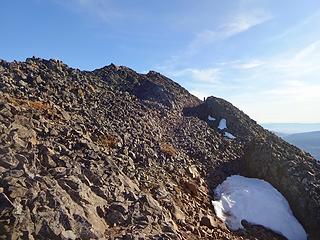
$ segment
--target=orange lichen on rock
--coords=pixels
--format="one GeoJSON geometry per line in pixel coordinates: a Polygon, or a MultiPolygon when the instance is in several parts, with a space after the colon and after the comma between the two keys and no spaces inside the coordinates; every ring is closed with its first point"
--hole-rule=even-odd
{"type": "Polygon", "coordinates": [[[117,137],[111,134],[104,134],[106,135],[102,135],[99,140],[100,144],[109,148],[114,148],[116,146],[117,142],[117,137]]]}
{"type": "Polygon", "coordinates": [[[160,150],[166,155],[170,157],[173,157],[177,155],[177,151],[171,144],[167,143],[161,143],[160,146],[160,150]]]}
{"type": "Polygon", "coordinates": [[[51,108],[51,105],[50,107],[49,103],[38,101],[28,100],[15,98],[15,97],[8,96],[6,97],[8,101],[8,102],[14,105],[18,106],[22,106],[37,110],[46,110],[51,108]]]}

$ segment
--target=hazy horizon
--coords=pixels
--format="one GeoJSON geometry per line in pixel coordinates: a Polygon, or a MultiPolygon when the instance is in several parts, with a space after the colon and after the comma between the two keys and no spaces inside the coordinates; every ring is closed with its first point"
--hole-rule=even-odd
{"type": "Polygon", "coordinates": [[[320,123],[260,123],[260,125],[269,130],[277,133],[281,135],[282,134],[291,134],[304,133],[320,131],[320,123]]]}

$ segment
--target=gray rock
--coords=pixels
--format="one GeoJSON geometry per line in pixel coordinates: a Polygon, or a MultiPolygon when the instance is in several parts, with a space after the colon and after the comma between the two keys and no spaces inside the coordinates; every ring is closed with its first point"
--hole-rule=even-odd
{"type": "Polygon", "coordinates": [[[13,210],[14,209],[14,205],[13,204],[6,195],[5,193],[1,192],[0,193],[0,216],[6,215],[7,214],[13,210]]]}
{"type": "Polygon", "coordinates": [[[109,211],[108,211],[106,215],[106,219],[110,225],[115,225],[113,224],[120,225],[125,222],[126,219],[125,219],[124,215],[120,212],[116,210],[111,210],[109,211]]]}
{"type": "Polygon", "coordinates": [[[213,216],[208,215],[204,215],[201,219],[200,224],[204,226],[207,226],[209,228],[216,228],[217,226],[217,224],[213,216]]]}
{"type": "MultiPolygon", "coordinates": [[[[92,71],[83,71],[71,68],[57,60],[46,60],[33,57],[23,62],[7,62],[0,60],[0,169],[1,191],[12,203],[5,207],[7,214],[0,218],[0,239],[186,239],[278,239],[274,234],[265,232],[261,227],[255,232],[230,233],[223,223],[211,229],[205,225],[213,226],[210,218],[202,221],[204,225],[199,226],[201,221],[197,213],[206,210],[209,217],[214,214],[207,191],[223,181],[229,174],[239,173],[244,153],[244,144],[253,137],[264,138],[270,135],[235,107],[223,100],[212,97],[203,103],[175,82],[156,72],[140,74],[126,67],[111,65],[92,71]],[[234,142],[225,141],[220,130],[202,120],[208,114],[220,118],[225,117],[231,130],[238,137],[234,142]],[[172,154],[164,154],[164,146],[170,146],[172,154]],[[188,109],[198,110],[188,116],[188,109]]],[[[307,165],[299,165],[300,170],[290,166],[290,174],[303,183],[303,192],[310,192],[310,196],[318,196],[318,172],[307,165]],[[302,177],[301,170],[313,173],[302,177]]],[[[290,155],[295,151],[291,146],[284,150],[290,155]]]]}
{"type": "Polygon", "coordinates": [[[312,239],[320,235],[320,230],[318,226],[320,225],[320,183],[320,167],[317,161],[302,151],[279,139],[276,139],[272,141],[257,141],[248,143],[246,151],[244,170],[244,174],[266,180],[270,183],[286,197],[294,213],[301,222],[312,239]],[[314,173],[310,175],[310,171],[314,173]]]}

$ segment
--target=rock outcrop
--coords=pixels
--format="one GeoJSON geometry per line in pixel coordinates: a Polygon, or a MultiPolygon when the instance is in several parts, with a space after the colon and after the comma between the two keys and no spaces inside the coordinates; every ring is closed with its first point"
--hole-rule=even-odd
{"type": "Polygon", "coordinates": [[[243,160],[241,163],[241,168],[240,173],[246,176],[258,178],[266,180],[279,190],[287,199],[296,216],[304,226],[311,239],[318,239],[320,235],[320,162],[316,160],[309,154],[304,152],[271,133],[265,130],[243,112],[239,110],[230,103],[222,99],[213,97],[208,97],[206,101],[194,107],[184,109],[186,116],[196,116],[201,119],[208,122],[213,128],[217,128],[221,119],[227,119],[227,123],[228,131],[232,132],[245,147],[243,160]],[[215,121],[208,120],[208,116],[213,116],[215,121]]]}
{"type": "MultiPolygon", "coordinates": [[[[275,146],[280,146],[281,140],[258,125],[246,115],[224,100],[212,97],[202,102],[176,83],[162,75],[152,71],[147,74],[139,74],[127,67],[111,65],[89,72],[71,68],[60,61],[30,58],[23,62],[12,62],[0,61],[0,238],[5,239],[282,239],[278,235],[258,226],[246,225],[246,230],[231,233],[220,220],[216,218],[211,205],[212,189],[230,175],[241,172],[245,165],[249,175],[268,179],[266,175],[260,175],[246,163],[258,157],[257,151],[247,150],[248,161],[244,161],[246,145],[250,141],[268,141],[275,146]],[[236,139],[227,138],[217,127],[221,118],[226,118],[229,132],[235,135],[236,139]],[[208,119],[209,114],[216,118],[216,122],[208,119]]],[[[302,182],[311,187],[316,200],[319,195],[318,179],[319,170],[311,157],[290,145],[286,145],[284,156],[296,156],[297,166],[308,169],[314,176],[304,180],[297,177],[292,183],[299,189],[289,199],[298,217],[307,229],[313,230],[311,220],[305,216],[300,206],[307,203],[313,210],[317,201],[294,203],[297,192],[309,189],[299,187],[302,182]]],[[[272,175],[271,182],[286,194],[280,176],[272,175]]],[[[287,166],[284,157],[279,167],[287,166]]]]}
{"type": "Polygon", "coordinates": [[[310,239],[319,239],[320,233],[320,164],[309,155],[307,155],[284,141],[275,139],[264,141],[253,141],[247,144],[244,168],[247,175],[263,179],[269,182],[281,192],[287,199],[296,216],[301,222],[310,236],[310,239]]]}
{"type": "Polygon", "coordinates": [[[227,129],[241,140],[248,141],[255,137],[261,138],[265,138],[271,134],[267,131],[266,131],[259,125],[253,120],[243,112],[238,109],[230,103],[221,98],[217,98],[212,96],[207,98],[204,102],[194,107],[187,108],[183,109],[186,116],[195,116],[203,120],[208,122],[209,125],[216,129],[219,125],[220,119],[226,119],[227,123],[227,129]],[[212,116],[216,119],[213,121],[208,121],[208,116],[212,116]]]}

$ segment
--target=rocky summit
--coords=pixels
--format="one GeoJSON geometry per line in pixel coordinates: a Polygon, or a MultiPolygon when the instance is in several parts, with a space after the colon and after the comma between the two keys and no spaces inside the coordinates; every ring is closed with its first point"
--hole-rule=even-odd
{"type": "Polygon", "coordinates": [[[243,222],[245,229],[231,232],[216,216],[212,207],[213,189],[230,175],[237,174],[264,179],[278,189],[287,199],[295,215],[304,227],[310,239],[320,239],[320,165],[312,156],[287,143],[262,127],[227,101],[213,97],[201,101],[175,82],[154,71],[142,75],[126,67],[111,65],[92,71],[81,71],[70,67],[58,60],[46,60],[32,57],[23,62],[0,62],[0,239],[118,239],[129,240],[152,239],[284,239],[283,237],[262,227],[243,222]],[[227,126],[220,126],[224,120],[227,126]]]}

